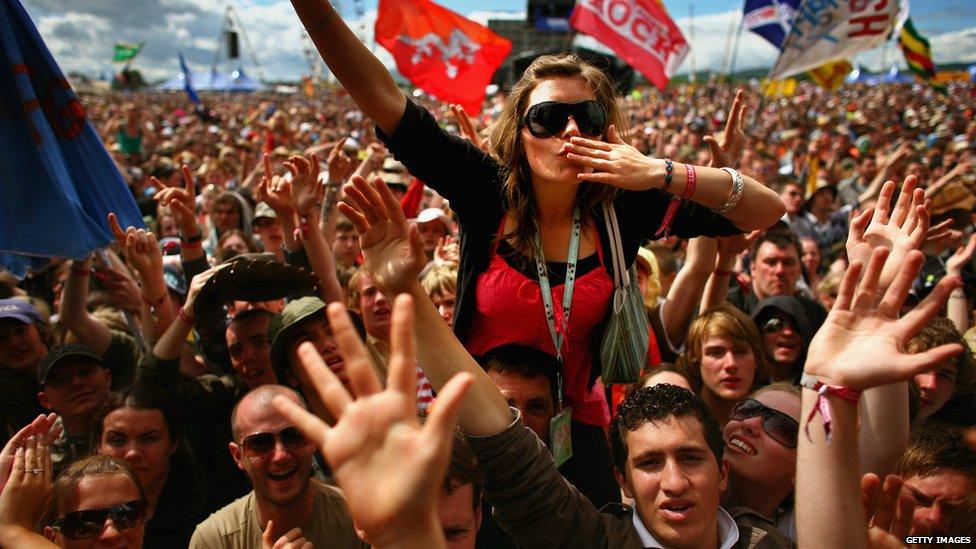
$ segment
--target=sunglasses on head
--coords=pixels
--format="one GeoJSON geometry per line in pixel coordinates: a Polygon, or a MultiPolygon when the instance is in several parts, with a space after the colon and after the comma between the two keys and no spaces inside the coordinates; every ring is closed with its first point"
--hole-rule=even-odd
{"type": "Polygon", "coordinates": [[[241,441],[241,446],[245,457],[252,459],[269,455],[273,452],[276,444],[276,440],[280,440],[283,446],[289,450],[295,450],[304,447],[307,443],[307,441],[302,433],[295,427],[287,427],[276,434],[267,432],[253,434],[246,437],[241,441]]]}
{"type": "Polygon", "coordinates": [[[95,509],[70,512],[53,522],[51,526],[62,533],[66,538],[74,540],[87,539],[98,536],[103,530],[107,519],[111,518],[116,528],[123,531],[138,527],[144,522],[147,506],[145,500],[134,500],[109,508],[95,509]]]}
{"type": "Polygon", "coordinates": [[[747,398],[739,403],[733,410],[731,414],[731,419],[742,421],[761,414],[763,418],[762,428],[772,439],[788,448],[796,448],[799,427],[799,423],[794,419],[786,414],[768,407],[753,398],[747,398]]]}
{"type": "Polygon", "coordinates": [[[563,131],[570,116],[572,116],[582,134],[592,137],[597,137],[603,134],[607,125],[607,112],[603,105],[593,100],[569,104],[549,101],[537,104],[531,107],[523,118],[523,124],[528,126],[530,133],[537,138],[547,138],[555,135],[563,131]]]}
{"type": "Polygon", "coordinates": [[[762,330],[764,333],[769,334],[775,333],[783,330],[789,327],[793,328],[793,324],[789,321],[780,317],[771,317],[763,323],[762,330]]]}

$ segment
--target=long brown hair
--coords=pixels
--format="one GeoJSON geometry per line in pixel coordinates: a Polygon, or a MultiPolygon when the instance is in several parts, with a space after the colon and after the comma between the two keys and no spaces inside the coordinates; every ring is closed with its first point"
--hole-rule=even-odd
{"type": "MultiPolygon", "coordinates": [[[[506,202],[506,213],[516,221],[516,227],[511,233],[500,236],[500,240],[511,239],[513,247],[520,256],[531,259],[535,257],[534,238],[538,231],[534,201],[531,188],[531,172],[524,150],[521,137],[522,119],[529,106],[529,97],[538,84],[546,78],[559,77],[581,78],[593,92],[597,101],[603,105],[608,115],[608,122],[615,125],[619,135],[625,135],[624,119],[615,99],[613,87],[608,77],[599,69],[576,55],[542,55],[532,62],[511,90],[498,120],[491,131],[491,152],[504,170],[503,196],[506,202]]],[[[582,183],[578,199],[581,212],[584,216],[591,215],[595,208],[604,201],[612,199],[618,192],[615,187],[599,184],[582,183]]]]}

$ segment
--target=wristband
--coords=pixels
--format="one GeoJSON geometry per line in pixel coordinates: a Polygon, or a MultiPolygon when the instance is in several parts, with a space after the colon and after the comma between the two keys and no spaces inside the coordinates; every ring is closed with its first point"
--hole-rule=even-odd
{"type": "Polygon", "coordinates": [[[194,325],[195,317],[191,314],[186,311],[184,307],[180,307],[177,312],[178,317],[186,324],[191,326],[194,325]]]}
{"type": "Polygon", "coordinates": [[[299,225],[299,226],[295,228],[293,232],[293,236],[296,241],[301,241],[305,239],[310,235],[310,229],[308,223],[303,219],[299,225]]]}
{"type": "Polygon", "coordinates": [[[814,391],[818,393],[815,405],[808,416],[805,430],[809,440],[809,424],[819,412],[822,415],[826,440],[829,444],[831,436],[831,411],[829,402],[825,396],[833,395],[848,403],[857,404],[860,399],[862,391],[839,386],[829,385],[803,372],[800,382],[800,386],[814,391]]]}
{"type": "Polygon", "coordinates": [[[671,159],[666,157],[664,159],[666,172],[665,173],[664,186],[663,184],[662,191],[665,193],[669,192],[672,183],[673,173],[673,163],[671,159]]]}
{"type": "Polygon", "coordinates": [[[686,184],[684,192],[682,194],[682,198],[689,200],[691,199],[695,190],[697,177],[694,165],[690,164],[685,164],[686,172],[686,184]]]}
{"type": "Polygon", "coordinates": [[[184,245],[189,244],[200,242],[202,241],[202,233],[198,233],[198,234],[180,239],[184,245]]]}
{"type": "Polygon", "coordinates": [[[164,289],[164,291],[160,298],[154,302],[149,301],[143,294],[143,300],[149,307],[150,314],[152,318],[155,325],[159,324],[157,311],[159,307],[164,303],[168,295],[168,291],[164,289]]]}
{"type": "Polygon", "coordinates": [[[202,248],[202,242],[198,240],[194,242],[183,242],[181,245],[181,250],[199,249],[202,248]]]}

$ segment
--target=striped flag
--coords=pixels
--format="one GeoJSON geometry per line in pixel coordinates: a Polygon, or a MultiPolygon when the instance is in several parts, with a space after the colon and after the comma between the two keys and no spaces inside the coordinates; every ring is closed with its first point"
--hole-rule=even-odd
{"type": "Polygon", "coordinates": [[[944,94],[948,92],[944,85],[936,84],[934,80],[937,72],[932,56],[929,41],[918,32],[909,17],[905,23],[899,36],[899,43],[910,69],[934,88],[944,94]]]}

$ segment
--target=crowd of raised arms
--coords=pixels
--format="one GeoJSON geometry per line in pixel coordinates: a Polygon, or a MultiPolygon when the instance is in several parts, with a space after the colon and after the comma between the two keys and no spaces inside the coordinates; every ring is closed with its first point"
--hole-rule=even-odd
{"type": "Polygon", "coordinates": [[[514,86],[488,99],[479,114],[404,91],[324,0],[292,0],[295,9],[342,89],[310,96],[210,95],[196,108],[181,94],[102,95],[81,98],[144,215],[147,229],[104,220],[117,238],[111,249],[83,259],[61,260],[23,280],[0,274],[0,546],[176,548],[515,547],[660,548],[895,547],[943,542],[971,543],[976,533],[976,291],[974,208],[976,204],[976,85],[952,84],[946,96],[922,85],[853,85],[829,92],[804,83],[790,97],[762,98],[756,86],[709,82],[617,95],[604,73],[570,55],[542,56],[532,63],[514,86]],[[603,383],[620,376],[621,364],[607,361],[606,333],[619,320],[622,337],[650,341],[630,383],[603,383]],[[629,275],[644,301],[636,323],[619,314],[629,275]]]}

